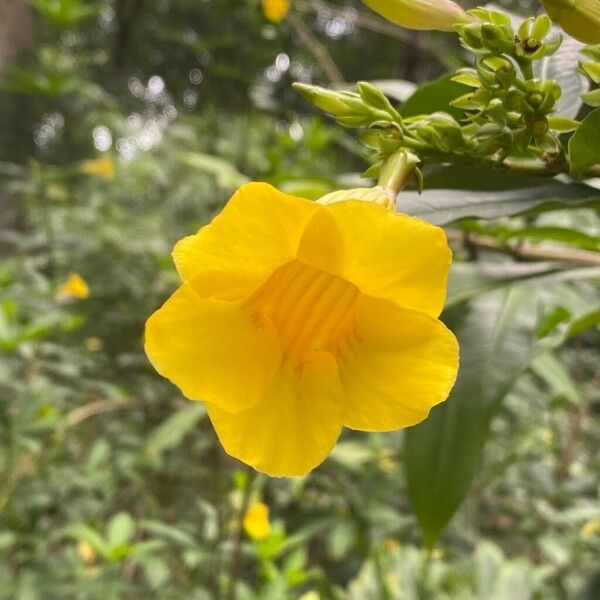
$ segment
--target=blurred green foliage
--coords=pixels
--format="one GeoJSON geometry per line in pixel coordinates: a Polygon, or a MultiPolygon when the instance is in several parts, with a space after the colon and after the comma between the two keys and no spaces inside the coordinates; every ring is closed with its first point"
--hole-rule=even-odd
{"type": "MultiPolygon", "coordinates": [[[[149,366],[141,347],[143,322],[178,285],[169,252],[177,239],[196,230],[219,210],[234,188],[249,179],[267,180],[287,191],[315,198],[337,187],[354,185],[366,164],[356,139],[312,112],[290,88],[291,81],[329,83],[323,67],[288,21],[276,27],[263,18],[258,0],[106,0],[36,0],[31,3],[36,34],[29,50],[0,73],[0,599],[106,598],[298,598],[312,590],[322,598],[510,600],[599,597],[600,509],[600,397],[599,268],[576,263],[524,260],[517,250],[531,241],[590,251],[599,249],[598,183],[546,182],[547,188],[534,178],[450,168],[426,172],[426,204],[407,193],[405,210],[449,227],[456,260],[445,318],[462,341],[462,376],[450,400],[419,427],[387,435],[346,432],[329,459],[305,480],[271,480],[252,474],[222,452],[201,404],[190,404],[149,366]],[[272,529],[267,539],[251,541],[240,528],[248,504],[260,499],[271,507],[272,529]],[[57,299],[56,292],[71,271],[82,275],[91,289],[87,299],[57,299]],[[507,253],[491,253],[474,243],[479,235],[506,245],[507,253]],[[461,508],[431,553],[424,542],[433,543],[461,503],[461,508]]],[[[392,38],[366,27],[360,2],[326,3],[298,0],[294,9],[348,81],[384,79],[406,99],[414,86],[467,59],[452,36],[405,33],[392,38]]],[[[404,111],[413,112],[424,96],[407,101],[404,111]]]]}

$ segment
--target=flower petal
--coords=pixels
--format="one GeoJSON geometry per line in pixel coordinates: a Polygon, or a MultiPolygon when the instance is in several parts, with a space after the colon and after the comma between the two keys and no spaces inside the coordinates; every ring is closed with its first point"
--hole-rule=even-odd
{"type": "Polygon", "coordinates": [[[455,381],[458,368],[458,345],[454,336],[443,323],[424,314],[403,309],[388,301],[363,296],[359,302],[356,327],[356,338],[347,357],[340,360],[340,373],[346,398],[346,411],[343,424],[351,428],[368,431],[389,431],[413,425],[425,419],[432,407],[446,399],[455,381]]]}
{"type": "Polygon", "coordinates": [[[265,183],[250,183],[243,186],[234,194],[220,214],[208,225],[202,228],[196,235],[188,236],[176,244],[172,254],[179,273],[184,281],[197,277],[198,292],[206,298],[218,292],[220,298],[241,299],[253,291],[278,267],[296,257],[297,249],[306,225],[317,211],[322,210],[320,206],[311,201],[285,194],[265,183]]]}
{"type": "Polygon", "coordinates": [[[158,372],[179,387],[184,395],[190,399],[210,402],[233,413],[247,409],[257,403],[271,382],[281,362],[281,351],[275,328],[269,320],[263,318],[259,323],[237,303],[202,298],[197,295],[192,282],[185,282],[146,323],[145,350],[151,362],[158,372]]]}
{"type": "Polygon", "coordinates": [[[249,410],[236,414],[230,414],[207,402],[207,410],[222,445],[229,454],[271,476],[303,476],[322,462],[334,445],[340,433],[343,404],[343,398],[335,358],[326,352],[313,352],[307,356],[301,370],[293,372],[281,369],[261,402],[249,410]]]}
{"type": "Polygon", "coordinates": [[[408,309],[415,310],[436,317],[441,313],[445,299],[448,273],[451,261],[451,253],[443,230],[416,218],[394,212],[371,203],[350,200],[324,206],[329,215],[317,214],[307,227],[299,248],[298,258],[316,267],[333,273],[355,284],[363,293],[395,302],[408,309]],[[315,244],[316,239],[320,240],[320,248],[328,251],[319,251],[315,244]]]}

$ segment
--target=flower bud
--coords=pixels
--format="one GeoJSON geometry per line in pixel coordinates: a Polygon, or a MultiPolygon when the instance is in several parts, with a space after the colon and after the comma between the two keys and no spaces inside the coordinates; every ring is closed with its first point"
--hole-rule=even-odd
{"type": "Polygon", "coordinates": [[[293,88],[316,107],[334,116],[344,116],[351,115],[353,111],[349,108],[349,104],[352,99],[350,97],[342,99],[342,94],[322,87],[299,83],[294,83],[293,88]]]}
{"type": "Polygon", "coordinates": [[[459,5],[450,0],[363,0],[364,4],[390,21],[407,28],[421,30],[453,31],[454,25],[469,23],[477,20],[463,10],[459,5]]]}
{"type": "Polygon", "coordinates": [[[589,44],[600,43],[600,2],[597,0],[541,0],[551,19],[559,24],[568,34],[582,42],[589,44]]]}

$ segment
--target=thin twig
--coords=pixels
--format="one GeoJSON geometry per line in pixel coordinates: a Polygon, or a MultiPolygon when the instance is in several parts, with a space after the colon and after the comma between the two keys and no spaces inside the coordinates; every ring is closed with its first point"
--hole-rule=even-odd
{"type": "Polygon", "coordinates": [[[342,85],[345,83],[344,78],[341,72],[323,44],[317,39],[306,25],[302,19],[293,13],[287,15],[287,21],[291,26],[300,39],[302,43],[313,56],[331,83],[335,85],[342,85]]]}
{"type": "MultiPolygon", "coordinates": [[[[506,158],[501,162],[493,158],[486,157],[482,158],[450,153],[446,154],[439,153],[428,155],[422,155],[421,157],[425,164],[456,163],[475,166],[486,166],[501,172],[512,172],[539,177],[555,177],[556,175],[569,172],[569,164],[560,162],[553,164],[548,164],[542,160],[534,158],[506,158]]],[[[581,175],[582,179],[600,177],[600,164],[588,168],[581,175]]],[[[413,145],[418,154],[427,150],[426,146],[420,142],[413,145]]]]}
{"type": "Polygon", "coordinates": [[[540,246],[530,243],[523,243],[516,246],[503,245],[491,236],[475,233],[470,233],[459,230],[450,229],[446,231],[449,241],[464,242],[471,246],[491,251],[510,255],[523,260],[534,260],[568,262],[589,265],[600,265],[600,252],[591,251],[574,248],[565,248],[557,246],[540,246]]]}
{"type": "Polygon", "coordinates": [[[414,37],[411,33],[380,18],[355,10],[349,13],[346,8],[330,4],[321,0],[309,0],[295,3],[293,7],[301,12],[308,12],[316,14],[327,12],[335,17],[340,17],[351,20],[356,25],[361,28],[390,37],[412,46],[434,58],[439,63],[445,65],[444,57],[435,51],[425,42],[420,39],[414,37]]]}
{"type": "MultiPolygon", "coordinates": [[[[585,420],[589,415],[592,399],[586,394],[572,417],[566,442],[560,459],[556,469],[556,476],[558,481],[563,483],[568,479],[576,448],[580,440],[585,420]]],[[[593,389],[600,389],[600,369],[596,374],[593,380],[593,389]]],[[[580,363],[581,343],[577,348],[577,353],[578,363],[580,363]]]]}
{"type": "Polygon", "coordinates": [[[75,426],[91,416],[122,409],[132,407],[133,403],[129,400],[115,399],[99,399],[91,402],[77,408],[68,413],[66,418],[68,426],[75,426]]]}
{"type": "Polygon", "coordinates": [[[229,572],[229,585],[227,597],[228,600],[236,600],[237,596],[236,583],[239,576],[241,564],[241,551],[243,526],[243,522],[249,506],[253,486],[255,479],[255,471],[249,473],[249,474],[239,512],[235,530],[229,572]]]}

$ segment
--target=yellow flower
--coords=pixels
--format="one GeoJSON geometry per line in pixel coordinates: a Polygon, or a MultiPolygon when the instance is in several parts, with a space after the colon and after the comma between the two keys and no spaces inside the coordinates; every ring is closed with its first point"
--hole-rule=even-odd
{"type": "Polygon", "coordinates": [[[269,520],[269,507],[260,501],[251,505],[244,516],[243,526],[248,536],[255,540],[260,540],[269,536],[271,532],[271,528],[269,520]]]}
{"type": "Polygon", "coordinates": [[[431,408],[446,398],[457,374],[458,348],[453,334],[437,319],[444,304],[451,255],[443,229],[366,201],[349,200],[325,205],[285,194],[262,182],[242,186],[212,223],[176,244],[173,254],[183,284],[146,323],[145,350],[157,371],[175,383],[189,399],[205,401],[208,414],[227,453],[273,476],[302,476],[321,463],[334,446],[343,426],[364,431],[388,431],[416,424],[426,418],[431,408]]]}
{"type": "Polygon", "coordinates": [[[97,558],[97,554],[91,545],[87,541],[81,540],[77,547],[77,551],[79,555],[82,559],[85,564],[89,566],[94,564],[97,558]]]}
{"type": "Polygon", "coordinates": [[[543,5],[551,19],[559,24],[571,36],[587,44],[595,44],[600,43],[600,0],[542,0],[543,5]]]}
{"type": "Polygon", "coordinates": [[[475,21],[475,19],[454,2],[450,0],[363,0],[364,4],[390,21],[404,27],[419,30],[429,30],[452,31],[457,24],[475,21]]]}
{"type": "Polygon", "coordinates": [[[80,172],[87,175],[100,177],[110,181],[114,180],[115,174],[115,167],[114,162],[110,156],[96,159],[87,160],[80,163],[79,168],[80,172]]]}
{"type": "Polygon", "coordinates": [[[85,299],[89,297],[90,291],[87,282],[77,273],[71,272],[65,282],[59,286],[56,296],[57,299],[85,299]]]}
{"type": "Polygon", "coordinates": [[[582,536],[586,538],[595,536],[600,533],[600,519],[591,519],[584,524],[581,528],[580,532],[582,536]]]}
{"type": "Polygon", "coordinates": [[[90,337],[85,340],[85,344],[86,348],[89,352],[96,352],[100,351],[103,347],[103,342],[101,338],[93,336],[95,337],[90,337]]]}
{"type": "Polygon", "coordinates": [[[307,592],[306,592],[299,597],[298,600],[320,600],[320,596],[318,592],[312,590],[307,592]]]}
{"type": "Polygon", "coordinates": [[[262,0],[262,8],[264,16],[270,21],[274,23],[280,23],[286,16],[290,9],[291,4],[291,0],[262,0]]]}

